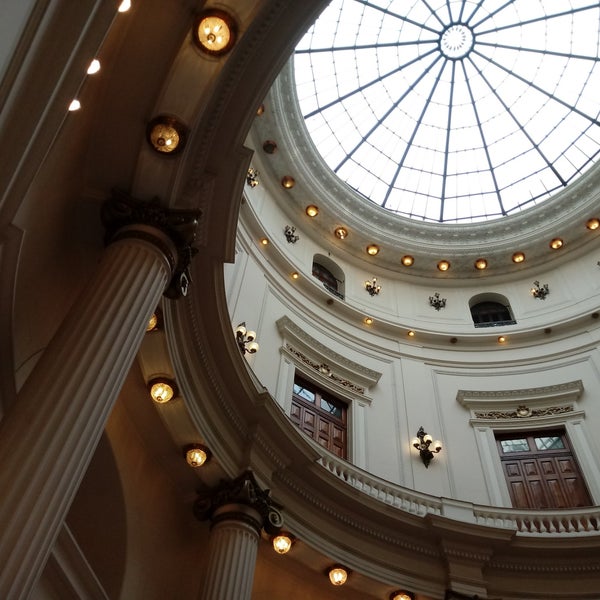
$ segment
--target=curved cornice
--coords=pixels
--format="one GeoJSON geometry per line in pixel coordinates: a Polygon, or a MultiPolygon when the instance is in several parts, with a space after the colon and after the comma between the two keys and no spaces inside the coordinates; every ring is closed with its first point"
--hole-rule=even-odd
{"type": "Polygon", "coordinates": [[[399,216],[368,201],[335,176],[320,156],[306,130],[296,97],[292,61],[289,61],[269,93],[265,113],[255,120],[251,138],[259,153],[265,139],[274,139],[278,145],[278,151],[270,156],[261,156],[262,168],[278,182],[283,175],[293,175],[297,184],[290,190],[276,189],[291,217],[301,215],[309,199],[320,207],[319,218],[314,220],[315,234],[329,240],[336,250],[352,255],[355,259],[410,276],[426,276],[441,279],[474,278],[480,279],[507,275],[554,260],[573,258],[597,236],[585,228],[585,221],[600,212],[600,169],[592,168],[567,188],[537,206],[507,217],[486,222],[460,225],[423,222],[399,216]],[[333,231],[337,225],[343,225],[350,231],[343,243],[333,237],[333,231]],[[375,260],[365,254],[366,245],[375,242],[383,249],[375,260]],[[485,256],[490,266],[485,272],[477,271],[472,264],[479,256],[485,256]],[[436,272],[436,264],[442,258],[449,259],[453,267],[445,273],[436,272]],[[566,245],[559,251],[550,250],[549,241],[558,236],[564,239],[566,245]],[[415,255],[416,260],[411,268],[400,266],[400,258],[405,254],[415,255]],[[517,266],[510,258],[517,249],[526,253],[526,261],[517,266]]]}

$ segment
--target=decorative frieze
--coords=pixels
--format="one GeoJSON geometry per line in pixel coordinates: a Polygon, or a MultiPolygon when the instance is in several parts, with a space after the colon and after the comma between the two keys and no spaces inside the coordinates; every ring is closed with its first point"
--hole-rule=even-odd
{"type": "Polygon", "coordinates": [[[555,406],[544,408],[530,408],[524,405],[520,405],[516,409],[504,411],[500,410],[480,411],[474,411],[474,417],[480,419],[488,419],[492,420],[499,419],[519,419],[531,417],[537,417],[552,416],[572,412],[574,409],[573,405],[561,406],[555,406]]]}

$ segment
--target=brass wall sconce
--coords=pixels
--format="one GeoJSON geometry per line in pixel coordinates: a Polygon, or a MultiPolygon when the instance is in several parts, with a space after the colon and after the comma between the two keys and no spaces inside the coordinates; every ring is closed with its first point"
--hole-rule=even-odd
{"type": "Polygon", "coordinates": [[[236,327],[235,332],[236,339],[239,348],[242,354],[248,353],[252,354],[258,352],[259,346],[256,341],[256,332],[246,329],[245,322],[242,322],[236,327]]]}
{"type": "Polygon", "coordinates": [[[340,586],[346,583],[349,573],[349,571],[344,567],[340,565],[335,565],[328,570],[328,576],[330,581],[332,585],[336,586],[340,586]]]}
{"type": "Polygon", "coordinates": [[[539,281],[533,281],[533,286],[530,291],[533,297],[538,299],[543,300],[549,295],[549,285],[545,284],[541,286],[539,281]]]}
{"type": "Polygon", "coordinates": [[[377,280],[376,277],[373,277],[372,281],[365,281],[365,288],[367,292],[368,292],[370,296],[374,296],[379,294],[381,290],[381,286],[377,284],[377,280]]]}
{"type": "Polygon", "coordinates": [[[164,404],[170,401],[173,397],[177,395],[177,388],[175,382],[169,379],[160,377],[161,378],[154,378],[148,382],[148,388],[151,398],[158,404],[164,404]]]}
{"type": "Polygon", "coordinates": [[[286,225],[284,230],[284,234],[288,243],[294,244],[300,239],[298,235],[295,234],[296,229],[294,226],[286,225]]]}
{"type": "Polygon", "coordinates": [[[202,466],[211,459],[212,454],[208,448],[201,444],[191,444],[183,448],[185,458],[188,465],[193,468],[197,468],[202,466]]]}
{"type": "Polygon", "coordinates": [[[252,188],[253,188],[259,185],[258,174],[259,176],[259,171],[252,167],[250,167],[247,172],[246,179],[246,184],[252,188]]]}
{"type": "Polygon", "coordinates": [[[431,307],[435,308],[436,312],[446,307],[446,298],[441,298],[439,292],[435,292],[434,295],[429,297],[429,303],[431,307]]]}
{"type": "Polygon", "coordinates": [[[201,13],[196,19],[194,24],[193,37],[196,44],[202,51],[210,55],[217,56],[227,53],[235,45],[237,30],[236,23],[229,14],[221,10],[210,9],[201,13]]]}
{"type": "Polygon", "coordinates": [[[187,128],[175,118],[164,115],[160,115],[151,120],[147,125],[146,134],[147,140],[153,150],[160,154],[167,155],[172,155],[180,152],[185,145],[187,137],[187,128]]]}
{"type": "Polygon", "coordinates": [[[434,457],[434,454],[441,452],[442,446],[441,441],[437,440],[434,443],[432,436],[425,432],[422,426],[418,430],[416,437],[412,439],[412,444],[419,452],[421,459],[427,469],[429,464],[434,457]],[[429,448],[433,445],[433,449],[429,448]]]}
{"type": "Polygon", "coordinates": [[[273,548],[278,554],[286,554],[291,548],[294,542],[294,538],[289,533],[281,532],[272,538],[272,542],[273,548]]]}

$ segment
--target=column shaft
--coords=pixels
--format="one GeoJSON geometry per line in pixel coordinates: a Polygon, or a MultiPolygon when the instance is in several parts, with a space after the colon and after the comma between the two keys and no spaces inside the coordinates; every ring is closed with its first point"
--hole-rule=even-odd
{"type": "Polygon", "coordinates": [[[125,238],[108,246],[94,277],[72,308],[22,388],[14,405],[0,425],[0,487],[2,498],[0,505],[0,597],[15,600],[27,598],[39,576],[92,456],[109,414],[140,345],[148,321],[171,277],[171,270],[163,252],[146,240],[125,238]]]}
{"type": "MultiPolygon", "coordinates": [[[[214,524],[211,529],[208,552],[209,556],[206,575],[203,584],[200,600],[251,600],[253,580],[258,548],[260,519],[260,514],[248,507],[243,507],[243,511],[250,517],[246,520],[242,518],[238,506],[236,511],[223,515],[223,518],[214,524]]],[[[223,512],[227,512],[232,507],[223,507],[223,512]]]]}

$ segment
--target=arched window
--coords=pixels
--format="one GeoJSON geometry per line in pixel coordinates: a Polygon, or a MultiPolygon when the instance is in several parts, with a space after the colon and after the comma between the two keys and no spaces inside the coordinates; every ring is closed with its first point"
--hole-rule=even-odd
{"type": "Polygon", "coordinates": [[[344,300],[344,274],[340,267],[332,260],[324,255],[316,254],[313,259],[312,272],[313,276],[323,283],[324,287],[330,292],[344,300]]]}
{"type": "Polygon", "coordinates": [[[472,298],[469,303],[471,314],[475,327],[491,327],[496,326],[511,325],[516,323],[514,318],[507,298],[499,294],[482,294],[472,298]]]}

